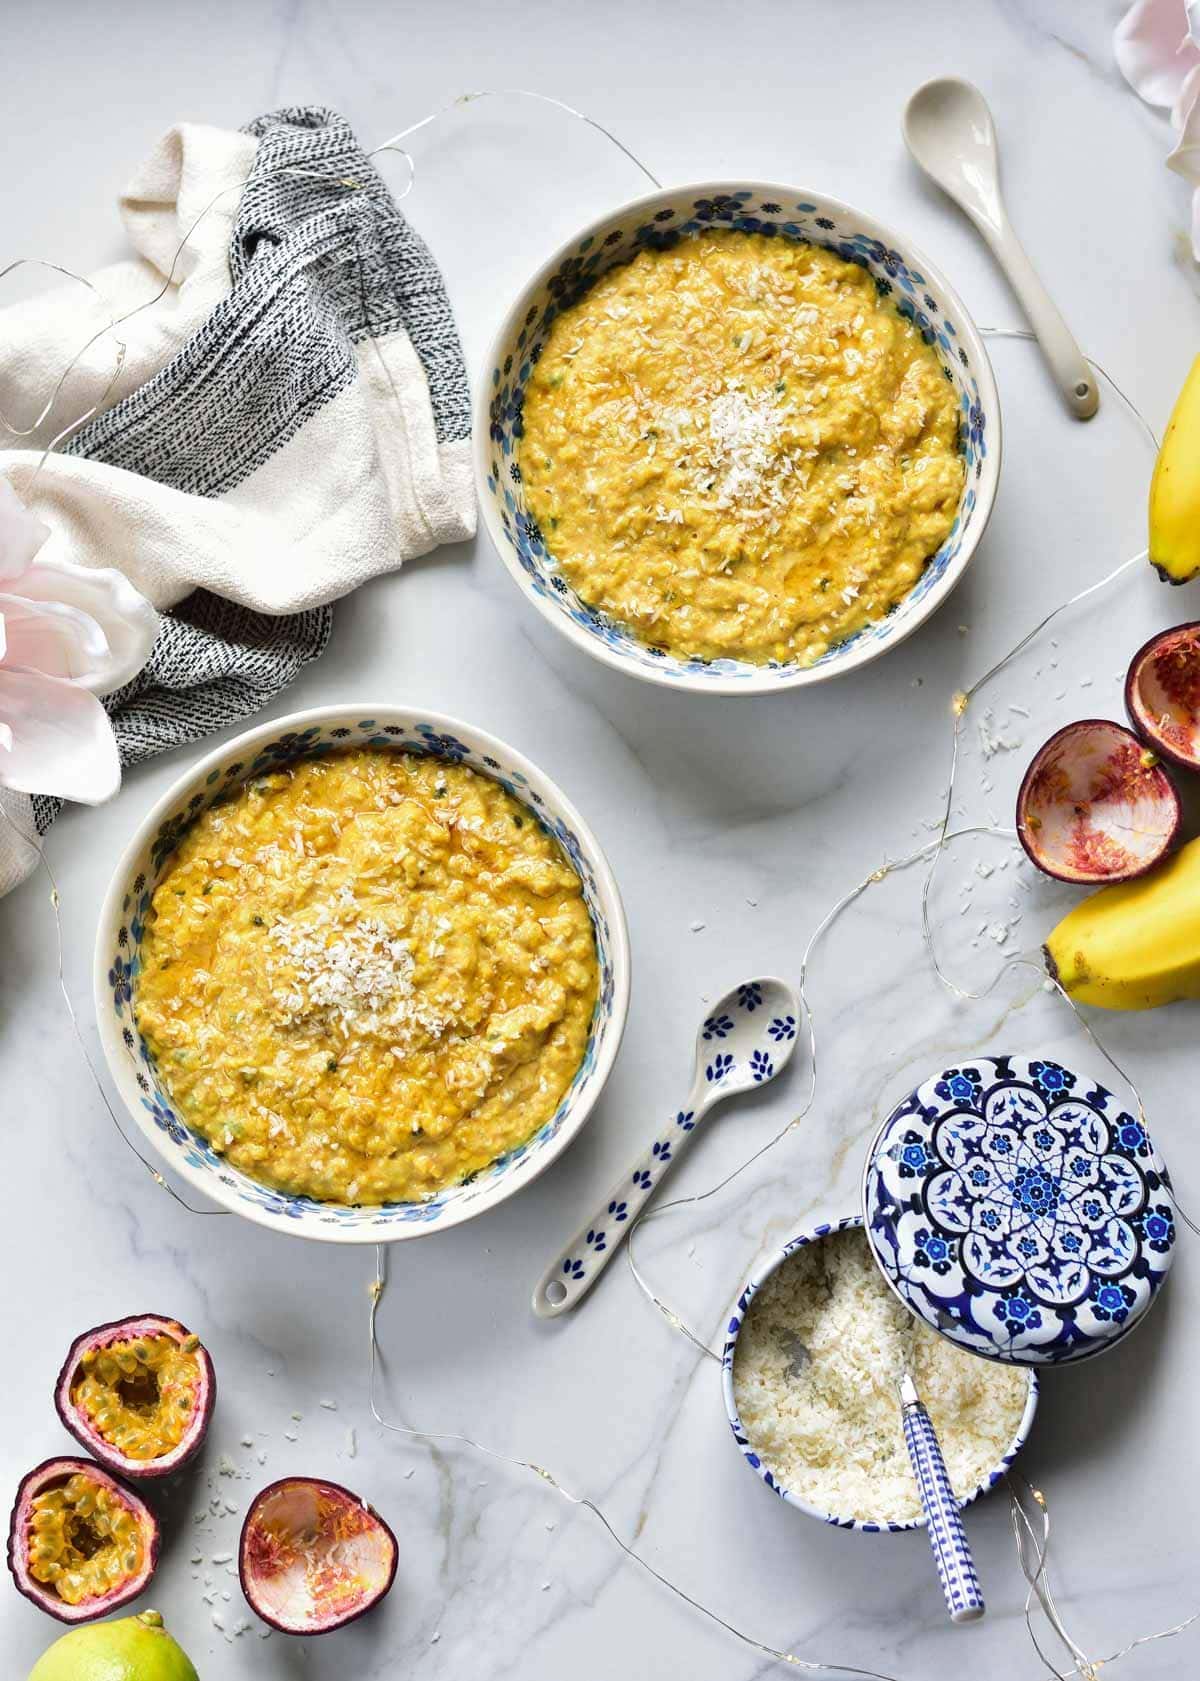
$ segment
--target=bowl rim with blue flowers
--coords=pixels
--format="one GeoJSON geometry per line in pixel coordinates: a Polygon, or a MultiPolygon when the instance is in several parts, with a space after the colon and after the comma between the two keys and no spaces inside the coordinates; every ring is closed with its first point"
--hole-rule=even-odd
{"type": "Polygon", "coordinates": [[[602,1091],[621,1044],[631,985],[628,933],[617,882],[595,836],[557,785],[525,756],[479,727],[419,706],[380,704],[321,705],[256,726],[207,753],[177,779],[143,818],[120,857],[100,911],[94,962],[94,997],[99,1035],[110,1075],[136,1127],[168,1170],[233,1213],[285,1234],[338,1243],[392,1242],[446,1229],[491,1209],[528,1184],[566,1149],[584,1125],[602,1091]],[[527,1140],[468,1178],[421,1201],[352,1206],[279,1192],[232,1167],[177,1113],[157,1076],[152,1057],[138,1031],[133,1011],[141,944],[153,892],[182,834],[202,811],[257,774],[297,761],[362,746],[430,755],[469,767],[503,786],[557,842],[580,878],[594,933],[599,967],[598,995],[583,1059],[555,1114],[527,1140]]]}
{"type": "Polygon", "coordinates": [[[940,271],[913,243],[869,215],[825,194],[781,184],[734,180],[665,187],[620,205],[584,226],[543,263],[506,313],[489,353],[475,398],[474,455],[479,504],[493,545],[518,586],[540,614],[578,648],[617,670],[647,681],[702,694],[757,694],[807,686],[856,670],[908,638],[944,602],[966,569],[987,524],[995,499],[1002,454],[1000,406],[992,368],[979,332],[957,293],[940,271]],[[863,267],[935,350],[960,404],[960,444],[968,468],[954,528],[903,600],[884,618],[867,625],[810,664],[688,659],[654,648],[625,626],[581,600],[560,570],[525,502],[517,455],[527,383],[553,323],[601,275],[645,250],[667,248],[693,232],[730,228],[818,244],[863,267]]]}
{"type": "Polygon", "coordinates": [[[892,1109],[866,1153],[861,1190],[868,1240],[880,1272],[905,1306],[950,1340],[985,1359],[1030,1366],[1078,1362],[1111,1348],[1138,1325],[1158,1298],[1174,1259],[1177,1221],[1170,1177],[1144,1123],[1106,1086],[1046,1055],[988,1054],[933,1073],[892,1109]]]}
{"type": "MultiPolygon", "coordinates": [[[[874,1520],[831,1513],[787,1489],[758,1454],[738,1415],[734,1384],[734,1365],[738,1340],[752,1300],[767,1280],[797,1249],[843,1231],[863,1227],[863,1215],[855,1213],[836,1220],[805,1228],[762,1262],[748,1280],[730,1311],[722,1357],[722,1389],[726,1411],[735,1440],[746,1463],[769,1489],[788,1504],[829,1525],[865,1533],[898,1533],[926,1527],[927,1520],[923,1513],[909,1520],[874,1520]]],[[[1002,1482],[1030,1433],[1038,1404],[1039,1382],[1037,1371],[1028,1367],[1026,1401],[1016,1432],[998,1463],[959,1504],[966,1507],[1002,1482]]]]}

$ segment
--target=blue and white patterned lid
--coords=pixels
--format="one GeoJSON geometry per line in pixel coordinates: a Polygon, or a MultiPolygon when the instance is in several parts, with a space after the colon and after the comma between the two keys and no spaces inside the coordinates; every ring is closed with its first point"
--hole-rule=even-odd
{"type": "Polygon", "coordinates": [[[1113,1093],[1049,1059],[982,1057],[930,1077],[892,1111],[868,1153],[863,1182],[864,1224],[878,1265],[903,1302],[934,1328],[975,1353],[1023,1365],[1077,1360],[1106,1349],[1132,1329],[1152,1303],[1173,1259],[1176,1225],[1169,1175],[1142,1122],[1129,1113],[1113,1093]]]}

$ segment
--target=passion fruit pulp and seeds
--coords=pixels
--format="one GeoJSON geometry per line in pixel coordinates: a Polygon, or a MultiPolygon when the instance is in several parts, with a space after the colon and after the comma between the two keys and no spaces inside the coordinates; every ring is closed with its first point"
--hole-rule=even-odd
{"type": "Polygon", "coordinates": [[[65,1622],[80,1622],[106,1614],[136,1597],[151,1579],[157,1560],[159,1537],[157,1522],[140,1498],[91,1461],[66,1457],[45,1462],[22,1480],[13,1509],[9,1539],[9,1566],[19,1591],[50,1614],[65,1622]]]}
{"type": "Polygon", "coordinates": [[[211,1360],[197,1337],[176,1321],[156,1315],[142,1315],[96,1328],[75,1339],[56,1386],[56,1402],[63,1423],[108,1468],[132,1478],[157,1477],[178,1469],[198,1451],[206,1433],[216,1393],[211,1360]]]}

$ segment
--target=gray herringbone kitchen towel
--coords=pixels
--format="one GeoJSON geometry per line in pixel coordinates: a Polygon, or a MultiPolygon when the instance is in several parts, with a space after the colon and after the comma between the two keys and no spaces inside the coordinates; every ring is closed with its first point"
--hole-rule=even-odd
{"type": "MultiPolygon", "coordinates": [[[[470,397],[457,331],[440,271],[342,117],[322,108],[284,109],[256,120],[243,132],[258,143],[229,228],[227,290],[165,364],[73,437],[61,454],[122,470],[183,495],[153,509],[156,520],[177,521],[177,540],[141,556],[110,555],[163,610],[162,628],[147,666],[132,683],[105,700],[126,765],[246,718],[273,699],[325,646],[331,630],[331,599],[416,553],[471,534],[475,522],[468,449],[470,397]],[[262,551],[263,522],[277,522],[276,539],[262,551]]],[[[195,154],[219,139],[248,148],[245,138],[184,130],[195,154]]],[[[43,831],[58,802],[38,801],[35,814],[43,831]]],[[[61,466],[68,496],[70,462],[52,457],[46,479],[61,466]]],[[[127,223],[136,227],[137,194],[124,200],[127,223]]]]}

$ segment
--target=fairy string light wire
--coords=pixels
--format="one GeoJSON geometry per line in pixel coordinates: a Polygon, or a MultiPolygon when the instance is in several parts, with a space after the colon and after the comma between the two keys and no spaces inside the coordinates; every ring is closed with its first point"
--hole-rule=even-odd
{"type": "MultiPolygon", "coordinates": [[[[922,862],[927,864],[921,895],[922,942],[939,983],[960,1000],[983,999],[1014,969],[1027,967],[1036,978],[1022,1005],[1048,980],[1042,967],[1025,956],[1005,961],[982,992],[963,988],[945,972],[937,953],[929,900],[941,855],[960,840],[977,833],[1015,841],[1015,832],[988,824],[950,830],[963,720],[973,699],[1056,619],[1111,585],[1145,559],[1143,551],[1052,610],[966,690],[952,698],[953,738],[945,804],[935,839],[898,860],[886,861],[843,895],[819,922],[804,950],[799,987],[810,1056],[809,1091],[799,1114],[734,1170],[704,1192],[657,1206],[643,1214],[631,1232],[626,1255],[637,1286],[673,1329],[688,1338],[704,1358],[717,1358],[712,1349],[646,1282],[636,1264],[635,1235],[642,1222],[704,1202],[726,1188],[790,1134],[812,1110],[817,1090],[817,1046],[815,1020],[806,985],[812,955],[843,914],[875,885],[922,862]]],[[[395,1423],[379,1410],[376,1378],[384,1362],[378,1335],[378,1311],[387,1286],[387,1253],[380,1245],[370,1290],[368,1403],[371,1416],[381,1430],[411,1439],[453,1442],[540,1479],[570,1504],[587,1510],[626,1557],[691,1608],[767,1660],[813,1672],[858,1676],[867,1681],[896,1681],[878,1671],[802,1658],[746,1632],[663,1574],[623,1539],[597,1502],[570,1490],[540,1463],[503,1453],[462,1432],[435,1431],[395,1423]]],[[[1035,1651],[1048,1673],[1062,1681],[1072,1676],[1094,1681],[1099,1668],[1149,1643],[1174,1637],[1200,1619],[1200,1611],[1172,1626],[1134,1639],[1104,1659],[1090,1659],[1065,1627],[1046,1577],[1051,1522],[1044,1494],[1010,1474],[1010,1513],[1019,1564],[1028,1587],[1023,1616],[1035,1651]],[[1032,1618],[1035,1603],[1071,1662],[1068,1670],[1057,1668],[1042,1647],[1032,1618]]],[[[224,187],[200,212],[180,242],[161,288],[132,310],[100,327],[70,359],[35,419],[21,427],[0,413],[12,436],[31,437],[47,422],[79,361],[96,342],[112,339],[115,365],[100,393],[88,407],[57,430],[44,447],[33,480],[52,451],[107,403],[125,366],[126,349],[117,329],[167,296],[183,253],[202,222],[222,198],[245,183],[224,187]]],[[[602,133],[657,188],[658,178],[616,135],[599,122],[558,98],[523,89],[494,89],[464,94],[397,132],[366,155],[393,153],[405,158],[409,178],[398,198],[407,197],[417,178],[413,159],[401,142],[462,107],[484,99],[509,96],[536,100],[558,109],[602,133]]],[[[38,861],[48,880],[57,941],[56,978],[85,1066],[118,1133],[152,1179],[189,1213],[224,1214],[188,1203],[140,1151],[118,1119],[94,1065],[65,981],[60,897],[42,844],[36,843],[38,861]]],[[[1058,988],[1086,1035],[1131,1090],[1143,1118],[1146,1113],[1139,1090],[1065,993],[1058,988]]],[[[1134,403],[1105,370],[1093,361],[1092,365],[1156,449],[1158,440],[1134,403]]],[[[57,264],[21,257],[0,270],[0,280],[27,263],[42,266],[96,291],[87,279],[57,264]]],[[[357,181],[285,165],[277,173],[335,182],[351,193],[360,189],[357,181]]],[[[1031,340],[1028,329],[984,328],[984,337],[1031,340]]],[[[0,816],[16,832],[13,821],[0,805],[0,816]]],[[[1188,1227],[1198,1229],[1181,1209],[1188,1227]]]]}

